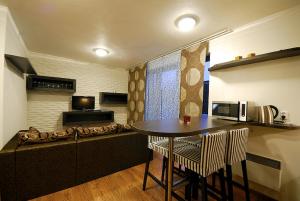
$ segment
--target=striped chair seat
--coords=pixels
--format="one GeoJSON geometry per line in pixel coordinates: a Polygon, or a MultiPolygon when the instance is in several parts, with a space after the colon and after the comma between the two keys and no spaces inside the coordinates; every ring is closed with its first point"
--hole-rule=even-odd
{"type": "Polygon", "coordinates": [[[203,177],[206,177],[217,171],[225,166],[224,157],[225,159],[226,131],[220,131],[208,134],[203,136],[200,144],[196,146],[194,145],[185,143],[186,146],[174,147],[174,161],[197,173],[203,177]]]}
{"type": "Polygon", "coordinates": [[[152,150],[153,150],[153,143],[163,140],[167,140],[169,138],[164,137],[152,136],[148,136],[148,148],[152,150]]]}
{"type": "MultiPolygon", "coordinates": [[[[157,141],[153,143],[152,142],[152,146],[153,150],[161,154],[166,157],[168,157],[168,148],[169,144],[168,139],[164,139],[164,140],[157,141]]],[[[174,151],[182,147],[184,147],[188,145],[186,142],[178,141],[174,141],[174,151]]]]}

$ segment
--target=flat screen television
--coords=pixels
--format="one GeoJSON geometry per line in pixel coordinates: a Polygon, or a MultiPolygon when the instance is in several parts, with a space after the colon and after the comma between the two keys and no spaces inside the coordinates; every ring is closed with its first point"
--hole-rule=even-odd
{"type": "Polygon", "coordinates": [[[95,97],[93,96],[72,96],[72,109],[75,110],[90,110],[95,109],[95,97]]]}

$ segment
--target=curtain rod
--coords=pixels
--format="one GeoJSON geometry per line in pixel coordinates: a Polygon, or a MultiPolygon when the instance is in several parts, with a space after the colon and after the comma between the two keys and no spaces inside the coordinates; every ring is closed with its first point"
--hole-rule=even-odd
{"type": "Polygon", "coordinates": [[[193,46],[202,42],[208,41],[219,37],[227,34],[232,32],[232,29],[231,29],[225,28],[227,29],[224,29],[211,35],[200,39],[192,42],[179,48],[172,50],[158,56],[154,57],[151,58],[145,61],[134,65],[128,68],[128,70],[140,65],[140,64],[152,61],[159,58],[175,52],[178,51],[189,48],[189,47],[193,46]]]}

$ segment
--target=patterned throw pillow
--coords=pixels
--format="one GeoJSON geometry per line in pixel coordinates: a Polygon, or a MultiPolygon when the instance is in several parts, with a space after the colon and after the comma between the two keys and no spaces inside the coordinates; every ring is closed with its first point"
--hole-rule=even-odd
{"type": "Polygon", "coordinates": [[[32,127],[30,127],[29,130],[22,130],[18,132],[19,140],[19,145],[31,144],[35,144],[42,143],[51,142],[63,139],[66,139],[74,136],[76,129],[74,128],[67,128],[66,130],[50,132],[39,132],[36,128],[32,127]]]}
{"type": "Polygon", "coordinates": [[[127,132],[131,130],[131,127],[132,126],[113,123],[114,124],[106,125],[108,126],[94,127],[88,127],[82,128],[84,127],[79,127],[77,128],[77,132],[80,137],[87,137],[103,135],[114,134],[125,132],[127,132]]]}
{"type": "Polygon", "coordinates": [[[132,131],[132,129],[131,125],[127,124],[117,124],[118,126],[118,132],[117,133],[127,132],[132,131]]]}

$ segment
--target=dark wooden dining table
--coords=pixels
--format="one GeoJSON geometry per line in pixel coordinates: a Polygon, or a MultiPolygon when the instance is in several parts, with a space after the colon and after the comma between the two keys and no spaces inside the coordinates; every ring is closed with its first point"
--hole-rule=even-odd
{"type": "MultiPolygon", "coordinates": [[[[168,155],[168,164],[172,164],[173,160],[173,156],[174,140],[175,137],[185,137],[192,136],[223,129],[228,129],[239,124],[239,122],[224,120],[219,119],[211,117],[205,115],[205,116],[191,118],[191,122],[185,125],[182,120],[178,119],[162,120],[153,120],[141,121],[134,123],[133,128],[138,132],[145,135],[167,137],[169,142],[168,147],[169,150],[168,155]]],[[[165,200],[170,201],[172,200],[173,172],[172,165],[168,165],[168,169],[165,200]]]]}

